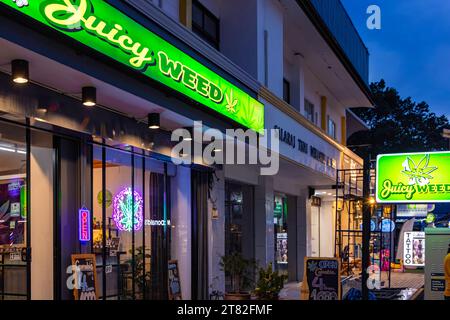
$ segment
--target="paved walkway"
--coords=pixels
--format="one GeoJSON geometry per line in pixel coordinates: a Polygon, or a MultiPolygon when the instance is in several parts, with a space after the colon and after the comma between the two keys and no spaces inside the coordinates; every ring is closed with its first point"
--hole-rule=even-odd
{"type": "MultiPolygon", "coordinates": [[[[391,272],[391,283],[390,288],[414,288],[418,289],[424,286],[424,273],[408,272],[403,273],[399,272],[391,272]]],[[[382,281],[386,281],[385,286],[388,286],[388,281],[387,283],[388,276],[386,272],[383,272],[382,277],[382,281]]]]}
{"type": "MultiPolygon", "coordinates": [[[[421,288],[424,284],[424,273],[415,273],[407,272],[403,273],[391,272],[391,288],[421,288]]],[[[301,282],[290,282],[285,285],[279,296],[280,300],[300,300],[300,290],[301,282]]],[[[383,272],[382,277],[382,281],[385,281],[385,287],[389,286],[387,280],[389,275],[385,272],[383,272]]]]}

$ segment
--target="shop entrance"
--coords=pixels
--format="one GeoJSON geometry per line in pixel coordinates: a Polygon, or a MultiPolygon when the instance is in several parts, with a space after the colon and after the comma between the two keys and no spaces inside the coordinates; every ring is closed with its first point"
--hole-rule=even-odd
{"type": "Polygon", "coordinates": [[[53,283],[53,213],[54,153],[52,135],[46,132],[35,130],[21,123],[24,119],[14,119],[20,123],[0,119],[0,300],[43,299],[52,299],[53,283]],[[36,188],[31,190],[31,180],[36,188]],[[33,248],[33,259],[31,259],[31,248],[33,248]],[[34,213],[33,224],[31,217],[34,213]]]}

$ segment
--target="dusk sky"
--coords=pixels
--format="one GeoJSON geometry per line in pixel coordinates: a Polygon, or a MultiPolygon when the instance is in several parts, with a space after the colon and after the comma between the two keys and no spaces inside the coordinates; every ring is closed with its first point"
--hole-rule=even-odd
{"type": "Polygon", "coordinates": [[[402,97],[411,96],[416,102],[425,101],[430,105],[431,110],[439,115],[444,114],[450,119],[450,0],[341,0],[353,21],[368,49],[370,54],[370,81],[377,81],[383,77],[386,81],[387,85],[396,88],[402,97]],[[378,5],[381,9],[381,30],[369,30],[366,26],[366,22],[369,15],[365,13],[369,5],[378,5]]]}

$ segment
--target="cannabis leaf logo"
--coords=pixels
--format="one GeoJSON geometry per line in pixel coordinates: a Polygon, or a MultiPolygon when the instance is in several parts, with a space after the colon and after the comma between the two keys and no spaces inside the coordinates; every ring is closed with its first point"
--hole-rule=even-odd
{"type": "Polygon", "coordinates": [[[308,264],[308,269],[312,272],[316,270],[317,268],[317,262],[313,261],[309,261],[308,264]]]}
{"type": "Polygon", "coordinates": [[[230,90],[230,94],[225,94],[226,102],[227,102],[226,107],[228,112],[232,113],[236,113],[237,112],[236,107],[238,103],[238,100],[233,98],[233,90],[230,90]]]}
{"type": "Polygon", "coordinates": [[[429,174],[438,169],[438,167],[429,167],[430,155],[426,154],[420,161],[416,166],[415,161],[408,156],[402,165],[404,169],[402,173],[406,174],[409,178],[409,184],[412,185],[417,184],[421,186],[429,185],[431,179],[434,177],[429,174]]]}
{"type": "Polygon", "coordinates": [[[24,6],[28,6],[29,2],[28,4],[28,0],[13,0],[13,3],[14,1],[19,8],[20,8],[24,6]]]}

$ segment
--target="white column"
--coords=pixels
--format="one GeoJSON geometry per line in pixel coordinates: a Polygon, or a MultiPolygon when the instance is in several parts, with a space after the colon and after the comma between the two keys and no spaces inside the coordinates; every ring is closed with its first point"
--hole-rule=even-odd
{"type": "Polygon", "coordinates": [[[182,298],[187,300],[191,299],[191,172],[189,168],[178,166],[176,176],[172,178],[171,185],[171,222],[172,228],[171,255],[172,259],[178,260],[178,264],[180,275],[182,298]]]}
{"type": "Polygon", "coordinates": [[[53,150],[48,148],[38,147],[31,146],[31,161],[30,165],[31,169],[31,191],[30,196],[31,200],[31,245],[32,251],[31,274],[31,296],[32,300],[53,300],[53,199],[53,150]]]}

